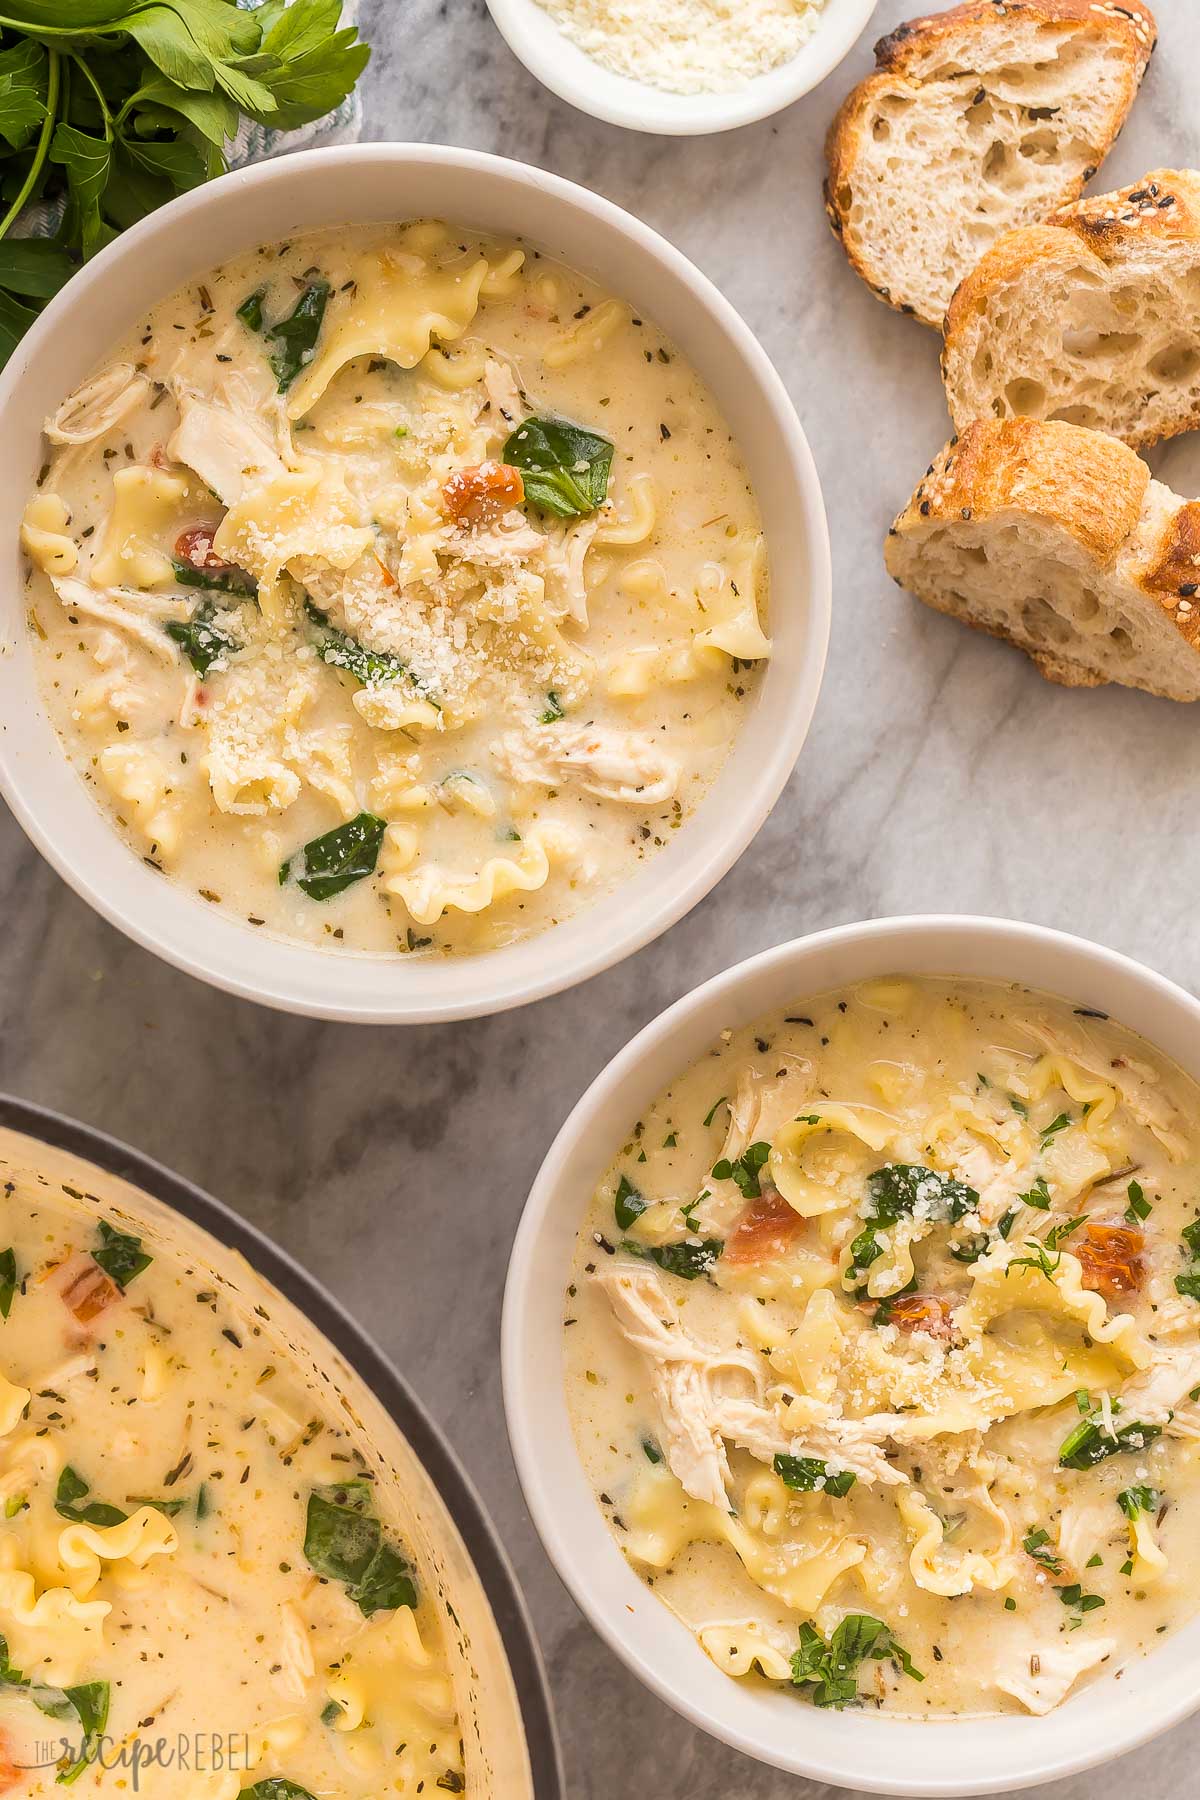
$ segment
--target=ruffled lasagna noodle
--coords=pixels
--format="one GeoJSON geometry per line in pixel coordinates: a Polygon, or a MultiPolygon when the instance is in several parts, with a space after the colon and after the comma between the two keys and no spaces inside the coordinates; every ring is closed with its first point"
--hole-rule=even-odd
{"type": "Polygon", "coordinates": [[[189,1267],[95,1206],[8,1183],[0,1222],[0,1793],[49,1796],[78,1781],[80,1792],[115,1798],[138,1787],[165,1800],[311,1800],[334,1793],[344,1800],[468,1791],[442,1612],[444,1602],[393,1522],[394,1502],[347,1431],[263,1327],[189,1267]]]}
{"type": "Polygon", "coordinates": [[[1194,1134],[1200,1094],[1177,1067],[1100,1013],[1012,987],[894,979],[803,1002],[722,1040],[644,1114],[598,1190],[579,1240],[566,1309],[566,1384],[579,1450],[619,1546],[722,1669],[824,1707],[869,1703],[914,1716],[1051,1710],[1081,1683],[1151,1647],[1193,1614],[1200,1589],[1196,1526],[1200,1510],[1200,1156],[1194,1134]]]}
{"type": "Polygon", "coordinates": [[[69,756],[133,848],[153,866],[259,927],[337,948],[409,954],[488,948],[548,927],[632,874],[692,812],[724,762],[765,657],[768,577],[759,515],[739,454],[709,396],[652,322],[540,253],[424,222],[309,236],[232,261],[155,308],[130,340],[47,421],[48,457],[23,519],[31,618],[45,694],[69,756]]]}

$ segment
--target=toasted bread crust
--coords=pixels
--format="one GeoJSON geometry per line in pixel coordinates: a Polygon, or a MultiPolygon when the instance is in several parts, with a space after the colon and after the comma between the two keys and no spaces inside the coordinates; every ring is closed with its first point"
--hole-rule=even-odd
{"type": "Polygon", "coordinates": [[[1064,529],[1102,567],[1110,562],[1136,526],[1150,478],[1149,468],[1121,441],[1074,426],[1020,418],[1001,422],[978,421],[943,449],[892,528],[901,535],[955,519],[983,522],[1014,508],[1064,529]]]}
{"type": "MultiPolygon", "coordinates": [[[[1127,115],[1156,42],[1157,28],[1152,12],[1138,0],[1119,6],[1112,0],[966,0],[963,4],[902,23],[874,45],[876,69],[845,97],[830,126],[825,147],[827,170],[823,186],[824,205],[829,222],[852,266],[877,296],[899,311],[920,317],[912,305],[893,297],[866,249],[847,238],[848,209],[843,197],[857,163],[864,122],[879,96],[907,87],[910,99],[918,97],[921,89],[921,68],[943,43],[973,26],[983,30],[1019,15],[1034,22],[1105,33],[1124,47],[1130,61],[1125,98],[1107,141],[1097,149],[1097,165],[1109,149],[1127,115]]],[[[1093,167],[1064,183],[1064,204],[1076,199],[1097,168],[1093,167]]],[[[922,322],[940,327],[942,321],[924,317],[922,322]]]]}
{"type": "MultiPolygon", "coordinates": [[[[919,539],[958,521],[982,523],[1007,512],[1039,518],[1070,535],[1103,574],[1142,526],[1151,477],[1147,466],[1126,445],[1101,433],[1062,423],[1018,419],[977,422],[944,447],[890,530],[884,558],[894,579],[904,584],[892,546],[900,539],[919,539]]],[[[1162,611],[1178,631],[1180,648],[1200,655],[1200,501],[1181,502],[1169,518],[1152,553],[1131,574],[1135,585],[1162,611]]],[[[934,589],[917,596],[932,608],[1025,651],[1045,678],[1065,687],[1105,686],[1107,677],[1029,635],[979,620],[934,589]]],[[[1168,690],[1143,680],[1131,684],[1176,699],[1168,690]]]]}
{"type": "Polygon", "coordinates": [[[1122,189],[1089,197],[1056,209],[1042,224],[1006,231],[984,252],[975,268],[960,283],[951,300],[944,323],[943,370],[969,318],[992,293],[1019,280],[1026,270],[1058,252],[1065,231],[1102,264],[1111,264],[1122,251],[1150,241],[1200,244],[1200,174],[1192,170],[1156,169],[1122,189]]]}

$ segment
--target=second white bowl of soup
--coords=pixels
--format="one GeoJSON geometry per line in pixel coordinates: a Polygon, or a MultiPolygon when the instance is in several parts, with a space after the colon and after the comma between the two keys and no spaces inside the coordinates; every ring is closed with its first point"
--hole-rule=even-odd
{"type": "Polygon", "coordinates": [[[1194,1708],[1199,1651],[1200,1363],[1200,1006],[1140,966],[1075,938],[994,920],[919,919],[845,928],[774,950],[715,979],[648,1028],[597,1081],[562,1131],[534,1188],[514,1250],[504,1312],[504,1391],[519,1474],[544,1544],[585,1612],[638,1674],[693,1721],[750,1754],[815,1779],[885,1793],[962,1795],[1006,1790],[1070,1774],[1131,1748],[1194,1708]]]}
{"type": "Polygon", "coordinates": [[[459,150],[373,146],[269,163],[184,198],[123,238],[73,282],[16,351],[1,393],[11,442],[0,519],[11,552],[13,653],[0,671],[7,729],[0,774],[18,817],[64,874],[126,930],[191,971],[268,1002],[338,1017],[395,1020],[489,1011],[569,984],[649,940],[697,900],[750,840],[790,771],[814,707],[828,628],[828,550],[816,479],[797,419],[766,357],[716,291],[660,238],[591,194],[533,170],[459,150]]]}

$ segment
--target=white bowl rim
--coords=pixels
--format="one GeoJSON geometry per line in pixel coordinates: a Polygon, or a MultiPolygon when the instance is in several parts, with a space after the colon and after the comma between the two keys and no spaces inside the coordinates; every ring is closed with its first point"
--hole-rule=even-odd
{"type": "MultiPolygon", "coordinates": [[[[465,148],[419,143],[374,142],[291,153],[237,170],[175,199],[122,234],[82,268],[41,313],[0,374],[0,417],[7,415],[29,362],[70,322],[94,286],[124,271],[132,282],[143,245],[183,221],[219,211],[232,189],[258,188],[266,210],[272,190],[303,186],[306,174],[344,175],[346,193],[354,193],[354,170],[368,164],[434,174],[453,170],[528,192],[532,206],[544,198],[628,241],[647,269],[656,263],[667,279],[685,288],[748,380],[786,451],[789,477],[803,524],[807,557],[804,642],[770,747],[733,807],[701,824],[710,796],[706,795],[675,841],[707,837],[685,882],[658,881],[652,905],[616,907],[638,874],[574,914],[564,924],[496,950],[448,959],[439,969],[470,963],[479,975],[468,994],[433,993],[417,1002],[391,982],[406,959],[336,952],[264,934],[256,939],[267,961],[316,968],[309,960],[370,968],[376,978],[352,1004],[320,994],[315,973],[308,995],[292,973],[235,973],[194,950],[185,932],[172,939],[159,926],[113,901],[25,799],[9,736],[0,729],[0,792],[31,841],[79,896],[127,936],[181,970],[228,992],[285,1011],[346,1022],[411,1025],[491,1015],[572,987],[631,955],[670,928],[713,888],[744,852],[769,814],[794,769],[815,711],[828,648],[832,601],[831,549],[819,475],[795,407],[776,369],[750,328],[711,280],[661,234],[593,191],[528,164],[465,148]],[[586,944],[566,967],[535,951],[611,907],[606,931],[588,931],[586,944]]],[[[216,931],[249,929],[211,909],[216,931]]],[[[670,845],[637,873],[660,867],[670,854],[670,845]]]]}
{"type": "Polygon", "coordinates": [[[563,34],[552,17],[533,0],[486,0],[495,25],[515,56],[545,87],[570,104],[604,122],[656,135],[714,134],[758,122],[781,111],[812,90],[841,63],[867,27],[879,0],[826,0],[813,31],[794,57],[733,92],[678,94],[626,77],[604,67],[563,34]]]}
{"type": "MultiPolygon", "coordinates": [[[[535,1403],[533,1372],[539,1296],[560,1320],[568,1268],[552,1297],[536,1287],[535,1262],[543,1231],[564,1209],[556,1206],[565,1170],[597,1115],[621,1096],[621,1119],[632,1118],[649,1097],[637,1079],[646,1060],[708,1014],[707,1038],[716,1036],[715,1009],[761,976],[778,972],[777,990],[791,1003],[823,987],[807,987],[802,965],[842,950],[894,950],[882,964],[822,985],[826,990],[885,972],[906,973],[906,954],[920,958],[920,972],[961,979],[1009,980],[1103,1008],[1103,990],[1115,987],[1175,1014],[1178,1028],[1196,1036],[1190,1073],[1200,1080],[1200,1001],[1182,987],[1128,956],[1075,934],[1010,919],[964,914],[917,914],[844,924],[787,941],[719,972],[648,1023],[597,1075],[561,1126],[534,1180],[514,1241],[505,1287],[501,1331],[502,1388],[510,1445],[526,1505],[550,1561],[583,1615],[638,1680],[696,1727],[757,1760],[815,1781],[871,1793],[950,1800],[1035,1786],[1080,1773],[1139,1747],[1200,1708],[1200,1616],[1078,1697],[1136,1692],[1137,1708],[1118,1735],[1108,1739],[1073,1714],[1074,1699],[1044,1718],[1002,1716],[946,1721],[894,1720],[885,1715],[815,1714],[845,1721],[855,1735],[829,1753],[806,1745],[807,1708],[789,1745],[772,1743],[731,1716],[739,1710],[740,1685],[712,1669],[729,1693],[729,1717],[696,1695],[695,1676],[707,1659],[690,1632],[644,1585],[625,1561],[584,1477],[567,1420],[559,1359],[555,1418],[548,1419],[545,1394],[535,1403]],[[642,1647],[631,1601],[638,1590],[672,1626],[672,1654],[653,1657],[642,1647]],[[977,1775],[970,1742],[998,1723],[1011,1746],[1009,1768],[977,1775]],[[1058,987],[1029,981],[1019,965],[1024,954],[1071,961],[1072,976],[1058,987]],[[979,975],[958,966],[960,957],[984,956],[984,944],[1011,955],[1014,966],[1008,975],[979,975]],[[954,1745],[952,1764],[922,1769],[922,1749],[933,1740],[954,1745]],[[584,1485],[591,1510],[571,1523],[572,1493],[584,1485]],[[1094,993],[1075,991],[1085,973],[1097,981],[1094,993]],[[590,1581],[584,1551],[597,1553],[590,1581]]],[[[724,1022],[740,1025],[767,1010],[757,1006],[724,1022]]],[[[576,1208],[562,1231],[573,1243],[580,1216],[576,1208]]],[[[693,1051],[671,1057],[678,1073],[694,1061],[693,1051]]],[[[1114,1005],[1114,1021],[1130,1023],[1114,1005]]]]}

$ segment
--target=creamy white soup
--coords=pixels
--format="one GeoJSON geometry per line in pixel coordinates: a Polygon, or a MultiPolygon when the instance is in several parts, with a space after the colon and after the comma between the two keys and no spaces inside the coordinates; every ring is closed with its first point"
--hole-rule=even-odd
{"type": "Polygon", "coordinates": [[[740,455],[705,388],[653,323],[567,268],[524,247],[420,223],[307,235],[233,260],[152,309],[133,335],[46,424],[49,450],[21,535],[31,566],[28,608],[43,689],[68,755],[130,845],[154,867],[257,928],[346,949],[427,954],[487,948],[545,929],[630,876],[686,820],[724,762],[769,645],[762,524],[740,455]]]}
{"type": "Polygon", "coordinates": [[[79,1793],[113,1797],[143,1790],[163,1800],[355,1800],[467,1791],[454,1692],[443,1640],[447,1608],[392,1521],[393,1503],[346,1427],[252,1311],[243,1313],[199,1271],[138,1237],[110,1215],[25,1183],[8,1183],[0,1216],[0,1793],[50,1795],[79,1781],[79,1793]]]}
{"type": "Polygon", "coordinates": [[[1200,1092],[1174,1064],[1104,1015],[1013,986],[895,978],[808,1000],[721,1039],[639,1119],[598,1189],[579,1239],[565,1310],[566,1385],[579,1450],[607,1521],[628,1559],[722,1670],[825,1708],[867,1704],[915,1717],[1051,1711],[1079,1684],[1113,1673],[1196,1613],[1200,1589],[1200,1092]]]}

